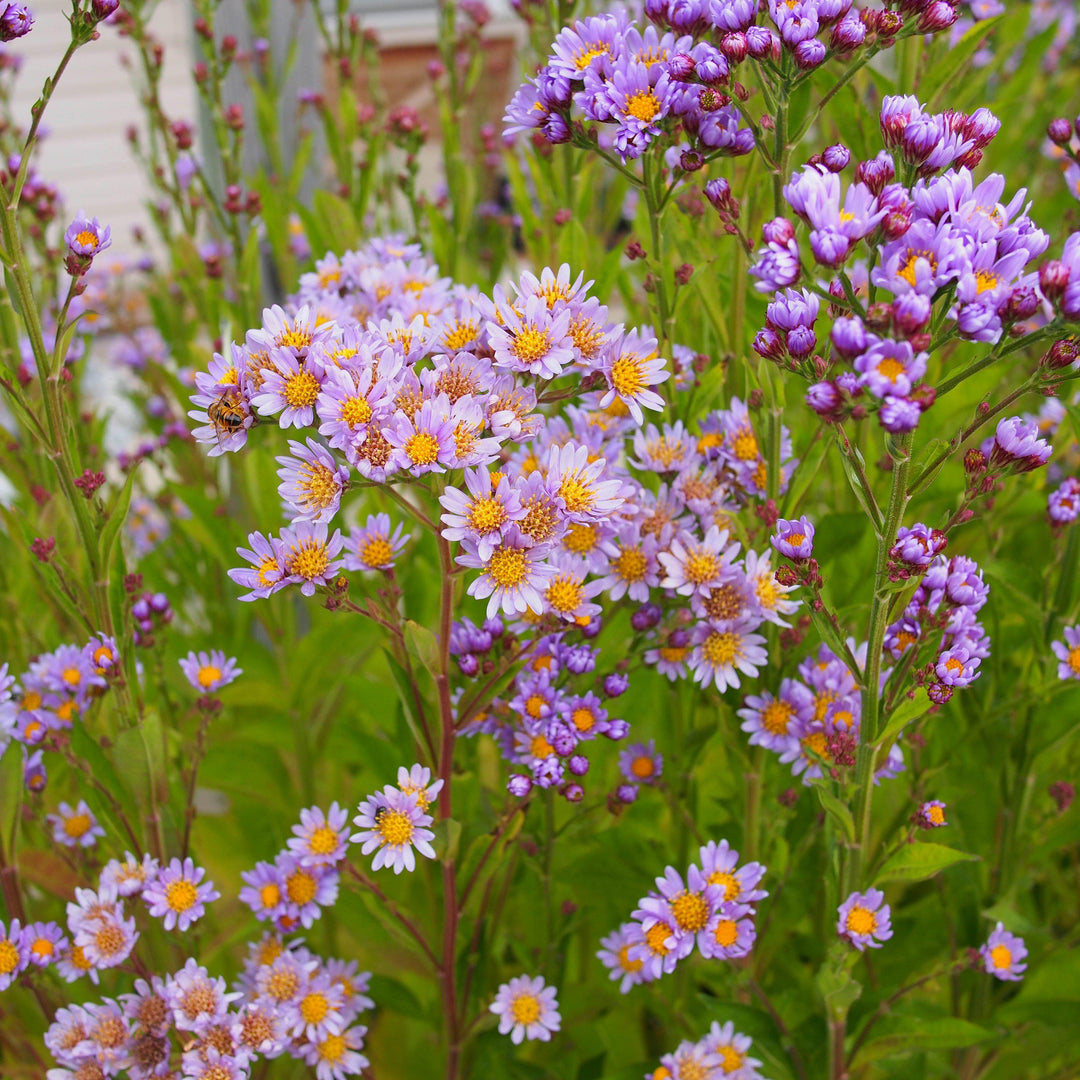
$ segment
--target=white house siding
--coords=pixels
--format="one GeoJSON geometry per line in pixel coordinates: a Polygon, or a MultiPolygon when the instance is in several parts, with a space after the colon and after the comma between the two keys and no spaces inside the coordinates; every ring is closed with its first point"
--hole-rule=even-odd
{"type": "MultiPolygon", "coordinates": [[[[81,48],[72,59],[53,96],[43,123],[49,134],[39,149],[38,166],[41,175],[60,189],[68,219],[81,208],[112,228],[114,254],[133,256],[137,249],[130,236],[134,225],[151,234],[146,204],[152,192],[133,156],[125,134],[130,125],[144,126],[142,111],[124,57],[135,61],[133,45],[111,26],[102,25],[99,39],[81,48]]],[[[36,22],[30,34],[6,47],[24,58],[17,85],[16,113],[24,127],[29,124],[31,106],[64,53],[70,38],[65,14],[72,5],[57,0],[29,0],[36,22]]],[[[165,47],[164,70],[160,89],[163,106],[169,118],[195,120],[195,94],[191,76],[190,7],[185,0],[160,0],[151,19],[151,29],[165,47]]]]}

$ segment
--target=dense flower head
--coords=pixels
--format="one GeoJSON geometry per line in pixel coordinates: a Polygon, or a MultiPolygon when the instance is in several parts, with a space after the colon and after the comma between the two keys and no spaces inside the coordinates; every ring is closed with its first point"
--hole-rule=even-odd
{"type": "Polygon", "coordinates": [[[549,1041],[553,1032],[557,1032],[561,1025],[556,988],[547,986],[543,978],[521,975],[510,980],[500,986],[489,1010],[499,1017],[499,1034],[510,1034],[512,1043],[519,1044],[525,1039],[549,1041]]]}
{"type": "Polygon", "coordinates": [[[1051,643],[1051,648],[1058,661],[1057,674],[1059,679],[1080,679],[1080,625],[1064,628],[1064,641],[1055,641],[1051,643]]]}
{"type": "Polygon", "coordinates": [[[880,948],[892,935],[889,904],[884,904],[884,894],[879,890],[871,888],[865,894],[854,892],[838,907],[837,933],[860,951],[864,951],[867,947],[880,948]]]}
{"type": "Polygon", "coordinates": [[[404,870],[414,871],[416,867],[415,851],[430,859],[437,857],[430,842],[436,836],[429,827],[433,818],[421,808],[421,792],[405,792],[398,788],[388,786],[363,801],[353,821],[360,831],[350,837],[351,841],[362,845],[361,850],[364,855],[376,852],[371,867],[376,870],[386,865],[391,866],[397,875],[404,870]]]}
{"type": "Polygon", "coordinates": [[[189,856],[183,860],[174,858],[158,872],[153,881],[143,887],[142,896],[152,916],[162,919],[165,929],[170,930],[176,927],[182,932],[205,914],[206,904],[221,897],[212,882],[205,879],[205,869],[196,866],[189,856]]]}
{"type": "Polygon", "coordinates": [[[178,662],[185,676],[192,687],[203,694],[211,694],[228,685],[244,672],[236,666],[236,658],[227,657],[222,650],[213,650],[208,653],[204,651],[196,652],[192,651],[178,662]]]}
{"type": "Polygon", "coordinates": [[[1005,930],[1003,923],[999,921],[986,942],[979,951],[984,963],[984,971],[1003,981],[1020,981],[1027,966],[1024,962],[1027,956],[1027,950],[1023,939],[1005,930]]]}

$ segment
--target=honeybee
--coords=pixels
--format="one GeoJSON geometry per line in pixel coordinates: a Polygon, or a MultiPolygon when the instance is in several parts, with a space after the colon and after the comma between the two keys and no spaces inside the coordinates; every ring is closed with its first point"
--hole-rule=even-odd
{"type": "Polygon", "coordinates": [[[217,435],[219,444],[223,434],[232,434],[242,429],[248,414],[244,400],[237,390],[229,389],[207,407],[207,416],[217,435]]]}

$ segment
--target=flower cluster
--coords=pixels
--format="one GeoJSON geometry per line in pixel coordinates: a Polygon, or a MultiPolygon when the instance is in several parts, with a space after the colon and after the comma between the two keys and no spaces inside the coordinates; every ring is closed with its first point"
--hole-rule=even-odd
{"type": "Polygon", "coordinates": [[[708,1034],[698,1041],[683,1040],[674,1052],[661,1056],[659,1068],[647,1075],[647,1080],[687,1080],[692,1077],[702,1080],[724,1080],[729,1077],[738,1080],[764,1080],[759,1070],[762,1062],[751,1057],[752,1038],[736,1031],[733,1021],[724,1022],[714,1021],[708,1034]]]}
{"type": "Polygon", "coordinates": [[[702,845],[699,854],[700,866],[691,863],[684,879],[674,867],[667,867],[663,876],[656,879],[657,889],[642,899],[629,920],[601,941],[602,948],[597,954],[614,980],[619,980],[622,994],[641,983],[650,982],[674,971],[677,963],[690,955],[695,947],[707,959],[734,960],[748,955],[755,941],[755,904],[769,894],[758,886],[767,869],[756,861],[739,866],[739,854],[723,840],[702,845]]]}

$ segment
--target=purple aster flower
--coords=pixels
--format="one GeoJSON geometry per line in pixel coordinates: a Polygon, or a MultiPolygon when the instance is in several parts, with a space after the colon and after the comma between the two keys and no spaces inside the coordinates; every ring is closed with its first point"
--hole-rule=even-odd
{"type": "Polygon", "coordinates": [[[655,739],[648,742],[630,744],[619,752],[619,767],[624,779],[633,784],[653,784],[659,780],[663,771],[663,756],[655,750],[655,739]]]}
{"type": "Polygon", "coordinates": [[[1046,464],[1053,452],[1049,443],[1040,437],[1039,424],[1035,421],[1026,421],[1021,417],[1015,416],[998,421],[989,457],[991,465],[1001,468],[1006,467],[1016,472],[1030,471],[1046,464]]]}
{"type": "Polygon", "coordinates": [[[252,396],[251,403],[263,416],[279,415],[280,428],[313,426],[315,405],[321,391],[324,374],[321,366],[310,354],[306,360],[298,359],[291,348],[271,348],[261,370],[264,380],[258,393],[252,396]]]}
{"type": "Polygon", "coordinates": [[[1054,654],[1060,662],[1057,671],[1059,679],[1080,679],[1080,625],[1064,628],[1064,642],[1056,641],[1052,643],[1051,647],[1054,654]]]}
{"type": "Polygon", "coordinates": [[[860,384],[876,397],[883,398],[889,397],[906,398],[911,392],[918,379],[925,373],[927,365],[927,354],[922,352],[916,354],[909,342],[885,339],[874,342],[854,363],[855,370],[860,373],[860,384]]]}
{"type": "Polygon", "coordinates": [[[948,571],[945,582],[945,596],[951,603],[969,608],[974,612],[979,610],[986,602],[990,588],[983,579],[981,570],[973,560],[965,556],[956,556],[948,562],[948,571]]]}
{"type": "Polygon", "coordinates": [[[785,289],[783,293],[779,293],[768,306],[766,312],[767,325],[778,330],[789,331],[798,326],[812,328],[817,318],[820,307],[820,300],[816,295],[806,290],[785,289]]]}
{"type": "Polygon", "coordinates": [[[761,1074],[757,1071],[761,1065],[760,1061],[749,1056],[752,1041],[750,1037],[735,1031],[733,1022],[729,1021],[722,1025],[714,1020],[708,1033],[698,1044],[707,1052],[716,1055],[721,1061],[721,1072],[725,1075],[737,1075],[748,1080],[761,1080],[761,1074]]]}
{"type": "Polygon", "coordinates": [[[846,940],[862,953],[867,947],[880,948],[883,942],[892,937],[889,905],[883,903],[885,894],[881,891],[871,888],[864,895],[854,891],[838,908],[837,934],[846,940]]]}
{"type": "Polygon", "coordinates": [[[211,694],[234,681],[243,671],[237,667],[235,658],[227,658],[223,650],[214,650],[209,653],[202,651],[198,653],[192,651],[178,662],[185,676],[193,688],[205,694],[211,694]]]}
{"type": "Polygon", "coordinates": [[[739,853],[731,848],[725,839],[719,842],[711,841],[701,847],[699,851],[702,872],[709,884],[723,886],[722,900],[728,903],[752,904],[768,896],[768,891],[757,888],[767,869],[760,863],[754,862],[738,867],[739,853]]]}
{"type": "Polygon", "coordinates": [[[251,591],[239,597],[240,600],[264,599],[288,585],[285,556],[280,539],[268,538],[255,531],[247,536],[251,549],[238,548],[237,553],[253,565],[249,568],[230,569],[227,574],[234,582],[251,591]]]}
{"type": "MultiPolygon", "coordinates": [[[[96,218],[89,218],[81,210],[65,232],[64,239],[68,252],[65,262],[66,270],[73,276],[80,276],[86,273],[96,255],[111,244],[110,228],[101,226],[96,218]]],[[[1,19],[6,19],[13,6],[9,5],[1,19]]]]}
{"type": "Polygon", "coordinates": [[[285,881],[284,874],[277,865],[259,861],[253,870],[241,872],[241,877],[245,884],[239,893],[239,900],[248,905],[257,919],[276,922],[282,916],[286,914],[285,881]]]}
{"type": "Polygon", "coordinates": [[[813,708],[813,695],[804,685],[796,680],[786,678],[781,682],[777,697],[765,690],[761,695],[748,695],[745,699],[743,708],[736,713],[744,720],[740,728],[750,734],[750,745],[762,745],[779,753],[789,747],[792,739],[793,722],[799,713],[813,708]]]}
{"type": "Polygon", "coordinates": [[[496,288],[490,318],[486,325],[496,366],[545,378],[557,377],[574,359],[574,343],[570,333],[571,310],[566,307],[559,311],[550,310],[545,299],[533,294],[511,306],[500,289],[496,288]]]}
{"type": "Polygon", "coordinates": [[[94,846],[99,838],[105,836],[105,830],[101,827],[93,813],[84,801],[80,800],[73,809],[67,802],[60,803],[56,814],[46,815],[46,821],[51,827],[54,841],[68,847],[81,847],[86,848],[94,846]]]}
{"type": "Polygon", "coordinates": [[[979,657],[972,654],[970,650],[963,646],[957,646],[941,652],[936,660],[935,671],[938,678],[943,684],[955,688],[962,688],[968,686],[978,677],[979,657]]]}
{"type": "Polygon", "coordinates": [[[891,556],[913,568],[924,569],[944,550],[947,544],[947,537],[939,529],[933,529],[921,523],[917,523],[910,528],[901,526],[897,533],[897,540],[890,552],[891,556]]]}
{"type": "Polygon", "coordinates": [[[931,297],[938,289],[958,276],[966,266],[968,260],[961,238],[946,220],[938,224],[926,219],[919,219],[913,223],[903,236],[882,246],[880,264],[871,273],[871,282],[899,296],[912,291],[931,297]]]}
{"type": "Polygon", "coordinates": [[[524,516],[517,488],[509,482],[501,481],[494,486],[488,468],[465,469],[464,478],[468,494],[455,487],[447,487],[438,500],[444,509],[441,519],[443,526],[442,535],[445,539],[460,541],[467,537],[475,543],[480,559],[489,559],[509,525],[524,516]]]}
{"type": "Polygon", "coordinates": [[[544,560],[551,550],[550,545],[530,546],[516,525],[512,525],[487,559],[480,558],[476,543],[466,537],[456,561],[463,566],[482,570],[482,574],[469,584],[468,594],[478,599],[488,598],[487,617],[492,617],[500,610],[507,614],[520,614],[529,609],[540,615],[544,609],[543,590],[557,571],[544,560]]]}
{"type": "Polygon", "coordinates": [[[599,579],[600,586],[615,601],[627,595],[634,600],[642,602],[648,601],[651,589],[657,586],[660,580],[660,565],[657,557],[659,544],[655,535],[642,535],[640,527],[632,524],[621,525],[612,542],[614,552],[610,555],[604,576],[599,579]]]}
{"type": "Polygon", "coordinates": [[[122,994],[119,999],[125,1015],[130,1021],[144,1029],[147,1033],[157,1036],[164,1036],[173,1023],[171,1009],[166,996],[165,980],[154,974],[148,983],[145,979],[137,979],[134,984],[134,993],[122,994]]]}
{"type": "Polygon", "coordinates": [[[946,803],[939,800],[931,800],[921,803],[915,812],[915,820],[919,826],[926,829],[943,827],[948,824],[945,818],[946,803]]]}
{"type": "Polygon", "coordinates": [[[317,586],[329,585],[331,579],[343,566],[343,560],[337,558],[344,544],[340,531],[336,531],[328,540],[327,524],[298,521],[291,527],[282,529],[280,536],[280,551],[288,583],[301,583],[301,593],[306,596],[313,595],[317,586]]]}
{"type": "Polygon", "coordinates": [[[428,827],[433,819],[421,810],[417,796],[388,786],[381,793],[377,792],[359,805],[359,812],[352,822],[362,830],[350,836],[352,842],[362,844],[361,853],[365,855],[375,851],[372,867],[375,871],[388,864],[398,875],[404,870],[414,871],[416,866],[414,848],[427,858],[433,859],[437,857],[430,841],[436,836],[428,827]]]}
{"type": "Polygon", "coordinates": [[[665,407],[664,399],[650,388],[667,380],[672,373],[665,369],[665,361],[658,356],[656,338],[641,336],[636,329],[626,332],[620,327],[611,337],[601,353],[598,369],[606,377],[608,389],[598,403],[600,408],[608,408],[618,398],[627,408],[638,424],[644,423],[642,408],[661,410],[665,407]]]}
{"type": "Polygon", "coordinates": [[[620,993],[627,994],[632,987],[640,984],[646,980],[643,970],[644,964],[642,960],[630,957],[629,952],[633,937],[633,923],[622,923],[618,929],[600,940],[601,948],[596,955],[609,971],[609,975],[612,980],[620,980],[620,993]]]}
{"type": "Polygon", "coordinates": [[[309,1042],[319,1043],[331,1036],[338,1036],[345,1028],[347,1021],[343,1011],[344,1003],[344,994],[341,986],[333,982],[325,971],[319,971],[309,980],[295,1000],[289,1003],[284,1012],[285,1031],[295,1038],[305,1037],[309,1042]]]}
{"type": "Polygon", "coordinates": [[[24,36],[30,32],[34,23],[34,16],[28,7],[20,3],[6,3],[3,13],[0,16],[0,41],[8,42],[24,36]]]}
{"type": "Polygon", "coordinates": [[[419,409],[410,414],[399,411],[383,430],[383,435],[392,448],[390,463],[392,467],[408,471],[415,477],[431,472],[446,472],[446,467],[456,465],[457,450],[455,439],[455,426],[450,414],[450,404],[447,396],[439,394],[435,399],[425,399],[419,409]]]}
{"type": "Polygon", "coordinates": [[[321,423],[318,432],[327,438],[330,446],[348,452],[363,442],[370,423],[385,420],[391,414],[395,379],[401,366],[401,359],[395,354],[387,352],[380,358],[376,367],[374,358],[359,367],[341,368],[328,365],[315,403],[321,423]]]}
{"type": "Polygon", "coordinates": [[[584,94],[592,94],[597,118],[615,122],[617,126],[613,141],[614,148],[624,162],[639,157],[652,139],[661,133],[658,124],[670,110],[671,82],[665,70],[653,83],[648,65],[632,59],[619,57],[614,63],[612,72],[604,79],[594,69],[586,72],[584,94]]]}
{"type": "Polygon", "coordinates": [[[776,238],[771,238],[766,226],[766,245],[755,251],[756,260],[749,270],[750,274],[758,279],[754,286],[757,291],[771,294],[794,284],[798,279],[801,271],[799,249],[789,223],[784,219],[775,219],[789,226],[787,231],[776,234],[776,238]]]}
{"type": "Polygon", "coordinates": [[[555,988],[546,986],[543,978],[521,975],[500,986],[489,1010],[499,1017],[499,1034],[511,1034],[511,1041],[516,1045],[527,1039],[532,1040],[549,1041],[552,1033],[560,1030],[561,1022],[555,988]]]}
{"type": "Polygon", "coordinates": [[[803,516],[793,521],[779,519],[776,524],[776,533],[770,537],[770,543],[777,552],[797,562],[803,562],[813,555],[813,540],[815,529],[813,524],[807,517],[803,516]]]}
{"type": "MultiPolygon", "coordinates": [[[[37,922],[27,925],[22,932],[22,943],[26,948],[28,962],[37,967],[45,967],[54,962],[64,950],[68,943],[62,928],[55,922],[37,922]]],[[[0,943],[0,978],[5,967],[3,960],[4,946],[0,943]]],[[[0,930],[0,940],[4,937],[0,930]]]]}
{"type": "Polygon", "coordinates": [[[1027,965],[1024,961],[1028,953],[1023,939],[1005,930],[1002,922],[999,921],[986,942],[979,950],[984,962],[986,972],[1003,981],[1020,981],[1027,965]]]}
{"type": "MultiPolygon", "coordinates": [[[[667,912],[662,914],[645,914],[640,921],[636,919],[632,921],[628,932],[631,938],[628,956],[643,963],[642,973],[646,981],[656,979],[675,970],[679,960],[685,958],[693,949],[694,940],[692,936],[682,936],[681,941],[672,915],[667,912]]],[[[637,788],[632,785],[625,785],[636,799],[637,788]]],[[[623,799],[621,787],[618,792],[621,801],[634,801],[623,799]]]]}
{"type": "Polygon", "coordinates": [[[142,894],[151,916],[162,919],[166,930],[177,928],[183,933],[196,921],[205,914],[205,905],[219,898],[220,894],[210,880],[204,881],[205,869],[196,866],[191,858],[183,859],[173,858],[167,866],[161,869],[155,880],[145,887],[142,894]]]}
{"type": "Polygon", "coordinates": [[[729,532],[713,524],[699,542],[691,533],[683,532],[672,539],[668,551],[659,552],[658,557],[666,575],[660,582],[662,587],[674,589],[679,595],[692,596],[696,593],[705,597],[722,584],[730,572],[730,565],[737,556],[740,548],[737,542],[728,544],[729,532]]]}
{"type": "Polygon", "coordinates": [[[88,1004],[85,1009],[86,1038],[75,1051],[82,1060],[92,1059],[99,1068],[99,1074],[111,1076],[132,1065],[131,1050],[131,1031],[129,1023],[116,1001],[106,999],[102,1002],[88,1004]]]}
{"type": "Polygon", "coordinates": [[[226,991],[226,980],[221,977],[211,977],[207,969],[199,965],[194,958],[189,958],[182,969],[167,978],[164,985],[164,993],[172,1012],[175,1025],[179,1030],[200,1033],[226,1019],[228,1008],[231,1002],[241,997],[240,993],[226,991]]]}
{"type": "Polygon", "coordinates": [[[289,440],[290,456],[280,456],[275,459],[283,467],[277,471],[281,481],[278,490],[279,497],[295,511],[293,521],[328,522],[338,510],[342,493],[348,482],[349,471],[347,466],[338,464],[328,450],[309,437],[306,445],[289,440]]]}
{"type": "Polygon", "coordinates": [[[606,69],[607,62],[618,50],[625,27],[625,20],[610,14],[589,17],[561,30],[553,42],[549,63],[551,70],[564,73],[571,80],[582,80],[585,72],[593,67],[606,69]]]}
{"type": "Polygon", "coordinates": [[[430,769],[415,762],[411,767],[399,766],[397,776],[397,788],[406,795],[415,796],[420,809],[425,812],[438,796],[444,785],[443,779],[439,778],[432,782],[430,769]]]}
{"type": "Polygon", "coordinates": [[[765,637],[749,631],[749,625],[759,625],[755,622],[734,623],[722,629],[708,622],[696,624],[692,636],[694,647],[689,660],[694,681],[707,685],[712,682],[721,693],[728,687],[737,688],[741,685],[739,673],[752,677],[756,676],[760,667],[767,663],[768,655],[764,647],[765,637]]]}
{"type": "Polygon", "coordinates": [[[752,949],[756,938],[756,929],[753,919],[753,909],[749,905],[723,902],[719,904],[697,940],[699,950],[705,958],[732,960],[747,956],[752,949]]]}
{"type": "Polygon", "coordinates": [[[344,566],[351,571],[363,571],[374,570],[387,571],[393,568],[399,555],[412,538],[410,533],[402,534],[404,526],[399,522],[393,530],[389,514],[379,513],[368,517],[366,524],[361,528],[350,533],[345,545],[344,566]]]}
{"type": "Polygon", "coordinates": [[[284,881],[285,914],[279,921],[284,926],[292,926],[298,923],[309,929],[321,916],[323,908],[332,906],[336,901],[339,889],[339,874],[331,867],[316,865],[302,865],[299,859],[287,852],[280,852],[274,862],[284,881]]]}
{"type": "Polygon", "coordinates": [[[6,990],[29,965],[31,961],[30,947],[18,919],[11,922],[7,928],[0,921],[0,991],[6,990]]]}
{"type": "Polygon", "coordinates": [[[348,812],[334,801],[327,812],[318,807],[303,809],[300,813],[300,824],[292,826],[293,837],[287,841],[287,849],[305,866],[329,866],[341,861],[346,856],[348,841],[348,812]]]}
{"type": "Polygon", "coordinates": [[[300,1055],[305,1063],[315,1068],[316,1080],[344,1080],[348,1077],[355,1076],[368,1068],[369,1061],[360,1051],[363,1047],[367,1028],[362,1025],[354,1025],[337,1034],[332,1034],[323,1039],[303,1044],[300,1055]]]}
{"type": "Polygon", "coordinates": [[[626,501],[622,494],[623,480],[614,478],[604,478],[608,464],[604,457],[595,458],[588,446],[572,442],[553,447],[549,453],[544,487],[556,501],[569,521],[580,523],[608,518],[626,501]]]}

